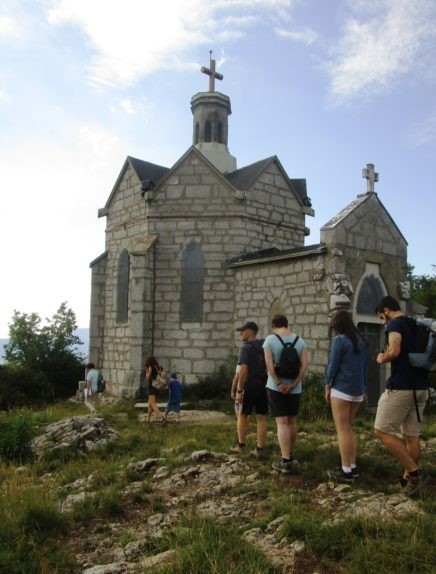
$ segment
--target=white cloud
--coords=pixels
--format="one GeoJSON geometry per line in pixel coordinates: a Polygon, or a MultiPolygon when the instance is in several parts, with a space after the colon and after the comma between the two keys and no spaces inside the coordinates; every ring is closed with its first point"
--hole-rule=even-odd
{"type": "Polygon", "coordinates": [[[328,67],[331,78],[331,95],[339,103],[363,95],[367,97],[381,93],[389,89],[398,78],[414,71],[419,65],[426,52],[434,48],[431,43],[436,35],[436,4],[431,0],[384,0],[361,2],[350,3],[355,16],[349,18],[345,24],[344,32],[335,49],[328,67]]]}
{"type": "Polygon", "coordinates": [[[74,25],[83,31],[89,39],[94,52],[93,59],[89,66],[91,84],[102,89],[114,86],[126,87],[133,84],[140,78],[161,68],[178,68],[193,65],[186,56],[191,48],[201,45],[210,46],[215,41],[224,42],[234,40],[244,34],[248,28],[260,21],[283,17],[293,5],[294,0],[217,0],[211,3],[200,0],[161,0],[157,2],[145,2],[141,0],[125,0],[121,2],[78,0],[56,0],[48,14],[48,22],[53,25],[74,25]]]}
{"type": "Polygon", "coordinates": [[[135,107],[133,103],[130,99],[125,99],[120,102],[120,107],[129,115],[135,115],[136,111],[135,107]]]}
{"type": "Polygon", "coordinates": [[[309,45],[313,43],[317,40],[317,33],[313,30],[308,27],[306,27],[299,29],[290,29],[276,28],[276,34],[281,37],[292,40],[292,41],[299,42],[309,45]]]}
{"type": "Polygon", "coordinates": [[[18,21],[12,17],[0,15],[0,37],[20,37],[22,34],[22,30],[20,25],[18,21]]]}

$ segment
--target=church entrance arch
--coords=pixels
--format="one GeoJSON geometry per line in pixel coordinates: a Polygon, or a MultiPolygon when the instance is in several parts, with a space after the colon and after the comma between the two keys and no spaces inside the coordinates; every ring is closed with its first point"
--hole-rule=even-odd
{"type": "Polygon", "coordinates": [[[386,295],[387,291],[383,281],[379,273],[379,265],[375,264],[367,263],[365,272],[359,282],[354,299],[354,305],[353,314],[356,325],[366,340],[368,353],[367,364],[367,390],[368,402],[370,406],[375,406],[382,391],[382,385],[386,378],[386,369],[376,363],[376,358],[384,343],[384,327],[378,318],[375,313],[375,309],[382,297],[386,295]]]}

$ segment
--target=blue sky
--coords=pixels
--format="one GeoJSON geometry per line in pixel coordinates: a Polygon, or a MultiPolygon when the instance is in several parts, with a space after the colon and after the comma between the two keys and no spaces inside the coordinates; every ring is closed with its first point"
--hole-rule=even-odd
{"type": "Polygon", "coordinates": [[[208,64],[210,48],[224,77],[216,89],[230,96],[233,112],[229,120],[229,149],[240,167],[276,154],[291,178],[306,178],[316,217],[306,219],[311,232],[305,243],[318,243],[321,226],[367,188],[361,169],[373,162],[381,177],[375,189],[409,243],[409,260],[418,274],[431,274],[436,263],[434,175],[436,160],[436,8],[435,0],[214,0],[162,0],[155,2],[136,0],[0,0],[0,171],[1,179],[0,234],[3,273],[0,285],[0,337],[6,337],[14,309],[51,318],[63,300],[75,311],[80,328],[89,325],[90,261],[104,251],[104,219],[97,219],[97,210],[104,205],[127,155],[171,167],[192,143],[191,96],[208,88],[208,78],[200,73],[200,66],[208,64]]]}

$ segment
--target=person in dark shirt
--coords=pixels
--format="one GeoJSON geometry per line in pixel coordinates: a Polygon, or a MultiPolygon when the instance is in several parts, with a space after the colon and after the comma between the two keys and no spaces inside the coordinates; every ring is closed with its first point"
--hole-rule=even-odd
{"type": "Polygon", "coordinates": [[[419,439],[420,427],[417,411],[422,415],[427,397],[429,384],[428,375],[425,370],[413,367],[408,360],[408,353],[413,350],[414,329],[412,321],[402,312],[398,302],[392,296],[385,296],[375,310],[379,317],[385,324],[385,330],[387,338],[387,348],[377,356],[377,364],[391,363],[391,374],[387,382],[385,391],[380,397],[374,426],[376,435],[386,448],[404,469],[403,476],[400,480],[401,490],[406,495],[413,496],[421,489],[425,482],[423,478],[419,464],[421,456],[419,439]]]}
{"type": "Polygon", "coordinates": [[[263,340],[257,340],[258,325],[252,321],[248,321],[241,327],[237,329],[240,333],[243,344],[240,350],[238,361],[240,368],[237,380],[236,400],[241,406],[238,421],[238,444],[230,450],[241,454],[245,452],[248,427],[250,415],[255,408],[257,424],[257,443],[253,453],[256,458],[263,458],[267,429],[266,417],[268,410],[268,402],[265,384],[262,380],[258,365],[257,358],[258,353],[263,353],[262,348],[263,340]]]}

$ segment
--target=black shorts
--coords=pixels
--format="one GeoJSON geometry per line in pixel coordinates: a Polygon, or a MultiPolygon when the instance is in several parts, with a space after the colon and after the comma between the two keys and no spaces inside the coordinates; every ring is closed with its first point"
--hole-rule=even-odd
{"type": "Polygon", "coordinates": [[[160,391],[151,385],[149,385],[148,388],[148,395],[153,395],[158,396],[160,391]]]}
{"type": "Polygon", "coordinates": [[[245,415],[250,415],[254,408],[257,415],[266,415],[268,412],[268,400],[265,386],[260,385],[258,386],[244,389],[243,399],[241,413],[245,415]]]}
{"type": "Polygon", "coordinates": [[[268,395],[269,413],[274,417],[284,417],[288,416],[297,417],[299,410],[300,400],[301,394],[284,394],[280,392],[269,389],[267,389],[268,395]]]}

